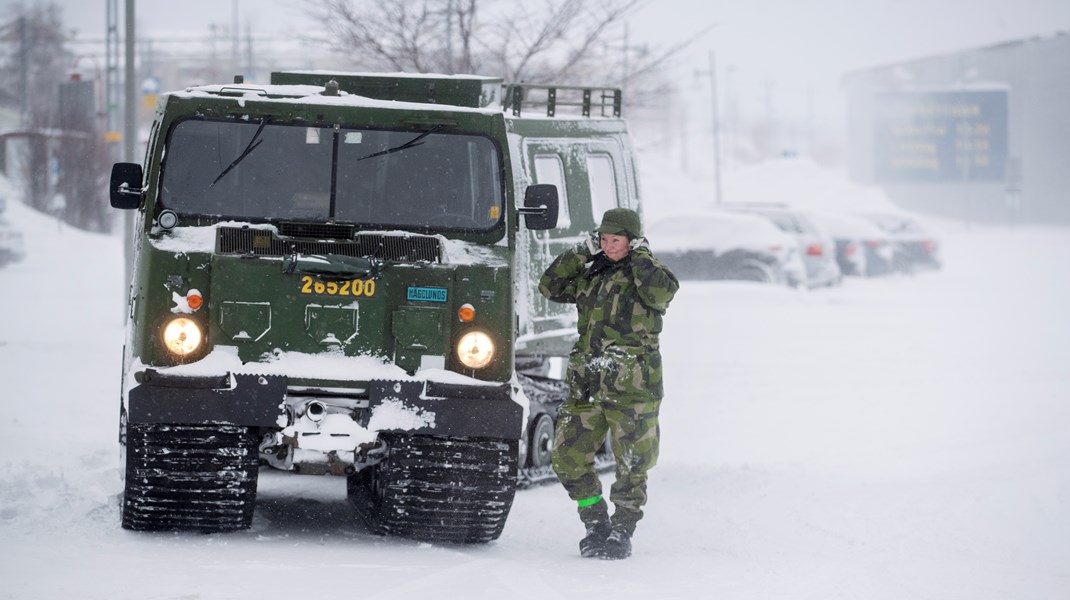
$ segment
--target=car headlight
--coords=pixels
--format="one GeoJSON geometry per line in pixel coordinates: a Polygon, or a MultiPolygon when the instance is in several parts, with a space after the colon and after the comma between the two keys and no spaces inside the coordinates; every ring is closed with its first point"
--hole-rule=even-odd
{"type": "Polygon", "coordinates": [[[473,369],[483,368],[489,364],[493,357],[495,349],[494,344],[487,334],[477,331],[472,331],[461,337],[456,349],[458,359],[466,366],[473,369]]]}
{"type": "Polygon", "coordinates": [[[196,351],[201,345],[203,341],[203,335],[197,323],[191,319],[184,317],[174,319],[167,323],[163,330],[163,338],[164,344],[168,351],[177,356],[184,357],[196,351]]]}

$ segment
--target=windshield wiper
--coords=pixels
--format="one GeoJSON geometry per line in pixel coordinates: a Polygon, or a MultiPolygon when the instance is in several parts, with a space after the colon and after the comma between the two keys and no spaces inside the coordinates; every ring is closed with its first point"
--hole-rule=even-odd
{"type": "Polygon", "coordinates": [[[233,169],[264,141],[259,138],[269,119],[266,118],[261,120],[258,128],[243,151],[218,175],[208,187],[212,187],[233,169]]]}
{"type": "Polygon", "coordinates": [[[401,145],[392,148],[367,155],[357,159],[359,161],[392,153],[401,151],[424,144],[420,140],[442,128],[441,124],[434,126],[430,129],[422,133],[416,137],[401,145]]]}

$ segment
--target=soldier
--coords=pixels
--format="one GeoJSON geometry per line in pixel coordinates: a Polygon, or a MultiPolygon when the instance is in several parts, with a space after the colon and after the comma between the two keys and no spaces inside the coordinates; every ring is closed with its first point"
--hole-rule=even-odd
{"type": "Polygon", "coordinates": [[[658,337],[662,329],[662,317],[679,286],[677,278],[654,258],[642,235],[639,214],[627,208],[608,209],[594,236],[557,256],[540,280],[539,291],[552,301],[577,304],[579,338],[570,354],[566,378],[571,391],[559,414],[552,456],[552,467],[572,499],[577,502],[579,515],[587,530],[579,545],[581,556],[621,560],[631,555],[631,538],[646,501],[647,471],[656,464],[659,443],[658,412],[663,393],[662,366],[658,337]],[[607,438],[608,431],[616,463],[616,479],[610,490],[614,511],[611,519],[595,467],[595,455],[607,438]]]}

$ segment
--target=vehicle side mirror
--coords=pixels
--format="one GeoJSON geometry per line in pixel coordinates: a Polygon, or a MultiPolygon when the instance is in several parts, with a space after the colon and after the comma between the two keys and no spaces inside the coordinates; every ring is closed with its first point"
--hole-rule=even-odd
{"type": "Polygon", "coordinates": [[[556,228],[558,219],[559,207],[558,192],[556,186],[551,184],[534,184],[527,187],[525,194],[524,207],[517,210],[525,217],[525,226],[532,230],[546,230],[556,228]]]}
{"type": "Polygon", "coordinates": [[[110,180],[110,203],[113,208],[122,209],[137,209],[140,204],[143,191],[141,187],[143,179],[142,165],[135,163],[114,163],[110,180]]]}

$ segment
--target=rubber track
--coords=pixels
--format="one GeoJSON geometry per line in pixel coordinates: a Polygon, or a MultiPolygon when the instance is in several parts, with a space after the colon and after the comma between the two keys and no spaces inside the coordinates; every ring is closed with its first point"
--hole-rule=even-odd
{"type": "Polygon", "coordinates": [[[400,436],[389,440],[390,456],[375,467],[363,470],[348,478],[349,498],[373,532],[435,542],[462,543],[485,543],[498,538],[505,524],[516,491],[516,445],[514,441],[448,438],[428,436],[400,436]]]}
{"type": "Polygon", "coordinates": [[[185,425],[129,424],[127,432],[126,487],[123,500],[122,527],[134,530],[183,530],[213,532],[247,529],[251,524],[255,501],[258,472],[257,435],[253,428],[229,425],[185,425]]]}

